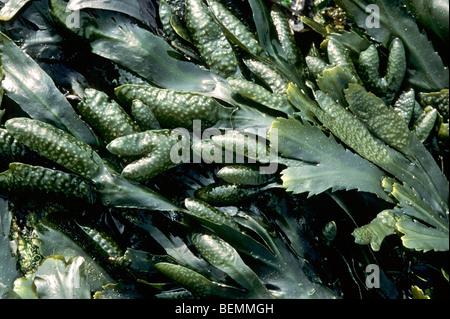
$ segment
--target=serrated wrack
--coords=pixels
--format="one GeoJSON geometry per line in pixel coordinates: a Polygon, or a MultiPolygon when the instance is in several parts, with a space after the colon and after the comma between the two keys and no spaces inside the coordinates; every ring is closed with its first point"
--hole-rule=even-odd
{"type": "Polygon", "coordinates": [[[287,168],[281,171],[281,178],[284,188],[295,194],[306,193],[310,196],[319,194],[329,189],[333,191],[355,189],[376,194],[380,197],[389,200],[381,186],[380,182],[384,176],[383,172],[366,160],[346,149],[331,136],[327,136],[318,126],[314,126],[305,121],[299,121],[292,118],[287,119],[280,119],[272,124],[271,130],[278,130],[278,143],[279,161],[286,159],[287,168]],[[341,176],[346,176],[345,180],[341,176]]]}

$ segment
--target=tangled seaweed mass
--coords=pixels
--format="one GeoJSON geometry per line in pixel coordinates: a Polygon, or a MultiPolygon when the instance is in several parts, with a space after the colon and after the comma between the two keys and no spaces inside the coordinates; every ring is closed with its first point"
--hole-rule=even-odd
{"type": "Polygon", "coordinates": [[[0,1],[0,167],[0,294],[2,298],[69,299],[211,298],[266,299],[387,298],[385,299],[448,298],[449,206],[448,172],[444,168],[449,149],[448,1],[326,0],[307,1],[219,0],[102,1],[66,0],[12,1],[0,1]]]}

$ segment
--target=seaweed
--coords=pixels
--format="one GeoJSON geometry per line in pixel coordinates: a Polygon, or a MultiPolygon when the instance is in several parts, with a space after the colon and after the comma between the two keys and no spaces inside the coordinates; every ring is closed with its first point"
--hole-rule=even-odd
{"type": "Polygon", "coordinates": [[[2,20],[0,44],[2,119],[0,157],[10,168],[1,174],[0,226],[0,296],[7,298],[161,298],[294,299],[371,297],[392,298],[440,298],[448,282],[438,269],[447,272],[448,236],[448,179],[442,165],[448,153],[448,70],[441,46],[434,39],[445,39],[449,28],[436,9],[439,2],[406,1],[406,8],[400,2],[351,0],[325,1],[298,11],[297,3],[286,1],[123,1],[57,0],[32,2],[11,0],[0,10],[2,20]],[[376,265],[384,284],[375,291],[367,282],[367,270],[376,265]],[[305,31],[291,26],[301,13],[305,31]],[[48,42],[41,53],[34,51],[47,37],[48,42]],[[92,57],[77,65],[80,57],[92,57]],[[83,200],[71,203],[73,196],[83,200]],[[430,23],[435,15],[439,24],[430,23]]]}

